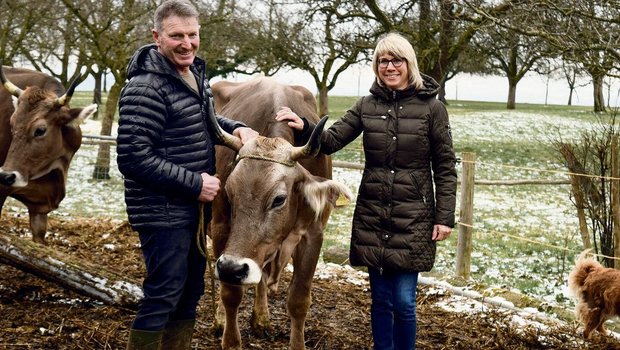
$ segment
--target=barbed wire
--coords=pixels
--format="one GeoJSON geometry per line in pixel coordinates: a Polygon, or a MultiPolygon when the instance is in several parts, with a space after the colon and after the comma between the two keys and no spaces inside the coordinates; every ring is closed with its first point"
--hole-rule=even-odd
{"type": "MultiPolygon", "coordinates": [[[[471,161],[459,159],[460,162],[465,163],[470,163],[488,166],[530,171],[543,172],[572,176],[578,176],[611,180],[620,180],[620,178],[613,177],[570,172],[557,170],[545,169],[539,169],[531,167],[519,166],[476,161],[471,161]]],[[[461,222],[457,222],[458,225],[474,229],[482,233],[485,233],[502,235],[530,243],[572,253],[578,254],[581,253],[568,248],[555,245],[511,234],[505,232],[491,231],[481,231],[472,225],[461,222]]],[[[620,260],[620,257],[616,257],[608,256],[603,254],[591,253],[591,255],[614,260],[620,260]]],[[[351,166],[348,162],[336,162],[342,167],[347,168],[351,166]]],[[[104,142],[108,144],[113,140],[107,139],[104,142]]],[[[363,167],[363,162],[357,165],[363,167]]],[[[97,144],[96,141],[88,144],[97,144]]]]}
{"type": "Polygon", "coordinates": [[[620,180],[620,178],[608,176],[595,175],[582,173],[577,173],[565,171],[558,170],[544,169],[539,169],[531,167],[516,166],[512,165],[492,163],[473,161],[463,160],[459,160],[463,163],[478,164],[487,166],[491,166],[507,168],[512,169],[533,171],[540,172],[544,172],[558,174],[572,176],[577,176],[593,178],[612,180],[620,180]]]}
{"type": "MultiPolygon", "coordinates": [[[[542,242],[532,239],[515,235],[509,233],[496,231],[487,231],[476,229],[473,225],[464,223],[459,221],[457,224],[468,228],[475,229],[481,233],[486,233],[496,235],[501,235],[510,237],[519,240],[543,246],[577,254],[582,253],[572,249],[551,244],[542,242]]],[[[608,259],[620,260],[620,257],[615,257],[609,256],[602,254],[592,253],[592,252],[588,254],[608,259]]]]}

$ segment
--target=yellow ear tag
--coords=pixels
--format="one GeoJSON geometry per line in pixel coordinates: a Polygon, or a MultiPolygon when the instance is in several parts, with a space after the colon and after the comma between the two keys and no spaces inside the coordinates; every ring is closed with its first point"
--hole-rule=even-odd
{"type": "Polygon", "coordinates": [[[350,202],[351,201],[347,198],[341,193],[340,193],[338,198],[336,202],[336,207],[344,206],[349,204],[350,202]]]}

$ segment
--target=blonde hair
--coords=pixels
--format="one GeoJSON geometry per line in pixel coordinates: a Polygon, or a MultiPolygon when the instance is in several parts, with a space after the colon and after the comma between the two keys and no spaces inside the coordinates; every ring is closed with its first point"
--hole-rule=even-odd
{"type": "Polygon", "coordinates": [[[409,86],[413,85],[416,89],[423,88],[423,80],[420,73],[415,52],[409,41],[401,35],[393,32],[380,38],[375,48],[373,56],[373,70],[375,74],[377,83],[382,86],[385,86],[379,77],[378,67],[379,69],[379,57],[386,54],[406,60],[408,71],[408,80],[409,86]]]}

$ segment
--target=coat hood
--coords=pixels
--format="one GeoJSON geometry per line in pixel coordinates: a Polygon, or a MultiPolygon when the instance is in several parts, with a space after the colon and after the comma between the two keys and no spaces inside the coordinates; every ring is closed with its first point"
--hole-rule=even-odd
{"type": "Polygon", "coordinates": [[[419,98],[424,99],[434,98],[439,93],[440,85],[436,80],[429,76],[421,73],[423,81],[423,87],[417,90],[414,86],[410,86],[402,90],[392,90],[384,86],[379,85],[376,79],[369,91],[374,95],[380,97],[386,100],[399,99],[415,95],[419,98]]]}

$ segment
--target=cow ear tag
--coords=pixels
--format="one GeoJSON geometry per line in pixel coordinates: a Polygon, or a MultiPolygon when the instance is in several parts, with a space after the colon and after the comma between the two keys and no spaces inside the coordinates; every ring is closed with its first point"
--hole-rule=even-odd
{"type": "Polygon", "coordinates": [[[337,200],[336,201],[336,207],[344,206],[349,204],[350,202],[350,201],[347,197],[342,194],[344,193],[339,193],[339,196],[337,200]]]}

